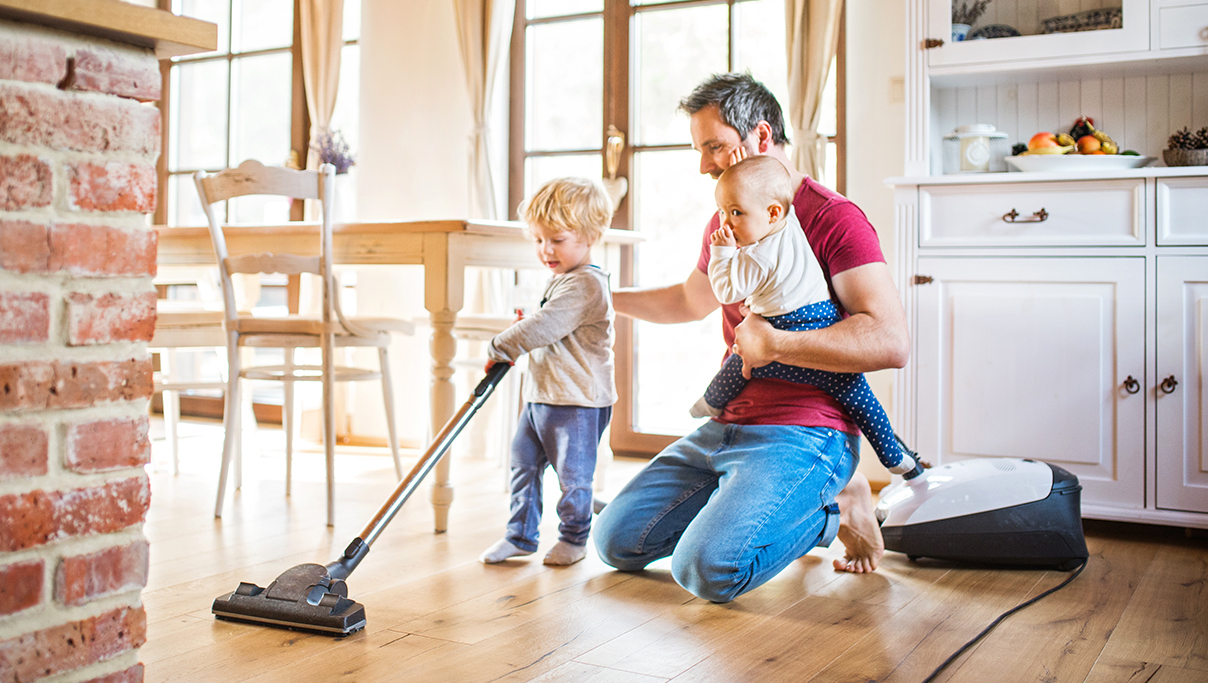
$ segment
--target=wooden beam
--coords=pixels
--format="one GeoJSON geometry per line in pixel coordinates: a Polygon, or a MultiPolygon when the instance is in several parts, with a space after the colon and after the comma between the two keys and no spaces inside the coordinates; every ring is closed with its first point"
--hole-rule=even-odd
{"type": "Polygon", "coordinates": [[[186,17],[181,17],[159,9],[129,4],[120,0],[0,0],[0,18],[36,24],[153,49],[159,59],[211,51],[217,49],[217,26],[212,23],[186,17]]]}

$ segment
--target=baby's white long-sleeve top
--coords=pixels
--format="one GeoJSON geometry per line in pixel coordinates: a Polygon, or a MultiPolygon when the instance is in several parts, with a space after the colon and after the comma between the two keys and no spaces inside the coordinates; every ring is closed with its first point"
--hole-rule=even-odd
{"type": "Polygon", "coordinates": [[[711,246],[708,276],[715,295],[723,305],[744,301],[753,312],[765,317],[786,314],[807,305],[828,299],[829,294],[824,275],[794,212],[790,210],[779,228],[756,243],[745,247],[711,246]]]}

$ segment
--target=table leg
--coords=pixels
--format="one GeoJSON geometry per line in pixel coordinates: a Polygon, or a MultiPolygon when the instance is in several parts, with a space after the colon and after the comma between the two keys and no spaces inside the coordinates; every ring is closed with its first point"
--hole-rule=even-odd
{"type": "MultiPolygon", "coordinates": [[[[454,369],[451,364],[456,354],[456,341],[452,333],[456,317],[455,313],[446,310],[431,313],[432,335],[430,343],[430,351],[432,358],[432,379],[430,393],[431,435],[437,435],[456,410],[455,389],[452,379],[454,369]]],[[[454,497],[453,487],[450,483],[450,455],[446,454],[434,469],[434,478],[431,494],[435,517],[435,532],[440,533],[447,531],[449,509],[454,497]]]]}

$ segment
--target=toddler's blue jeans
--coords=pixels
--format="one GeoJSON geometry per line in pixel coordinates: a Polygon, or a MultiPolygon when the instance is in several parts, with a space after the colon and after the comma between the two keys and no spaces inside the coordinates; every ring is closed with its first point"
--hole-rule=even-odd
{"type": "Polygon", "coordinates": [[[553,467],[559,479],[561,495],[557,505],[560,539],[575,545],[586,545],[592,522],[592,485],[599,441],[611,417],[612,407],[597,408],[525,403],[512,446],[511,516],[507,526],[506,539],[516,547],[529,552],[536,552],[543,503],[542,480],[547,465],[553,467]]]}
{"type": "Polygon", "coordinates": [[[858,437],[832,429],[791,426],[726,424],[711,420],[689,435],[668,446],[611,501],[596,520],[595,543],[602,560],[623,571],[639,571],[657,559],[671,556],[674,580],[696,596],[716,602],[727,602],[768,581],[794,560],[816,546],[828,546],[839,527],[838,507],[833,501],[853,475],[858,459],[858,437]]]}

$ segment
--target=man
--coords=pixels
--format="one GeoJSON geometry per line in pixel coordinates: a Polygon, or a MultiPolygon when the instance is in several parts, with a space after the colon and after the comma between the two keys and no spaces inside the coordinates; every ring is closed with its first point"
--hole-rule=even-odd
{"type": "MultiPolygon", "coordinates": [[[[838,571],[873,572],[884,550],[866,478],[855,472],[856,428],[835,401],[819,388],[769,379],[755,379],[726,408],[724,413],[664,450],[616,496],[596,521],[596,546],[605,561],[621,570],[637,571],[659,558],[671,556],[673,577],[696,596],[724,603],[762,584],[814,546],[828,545],[837,533],[846,548],[846,558],[834,562],[838,571]]],[[[680,105],[689,115],[693,145],[701,154],[700,172],[715,178],[737,160],[756,153],[775,157],[788,168],[797,191],[793,205],[837,301],[849,317],[828,328],[804,332],[783,332],[734,305],[723,307],[726,341],[744,359],[744,373],[773,361],[835,372],[863,372],[904,366],[910,350],[905,317],[873,228],[856,206],[794,170],[785,153],[786,138],[780,106],[764,86],[745,74],[721,74],[704,81],[680,105]]],[[[718,307],[706,274],[710,233],[720,225],[715,214],[706,229],[700,262],[683,283],[659,288],[614,291],[616,312],[652,322],[673,323],[700,320],[718,307]]],[[[702,376],[714,370],[702,366],[702,376]]]]}

